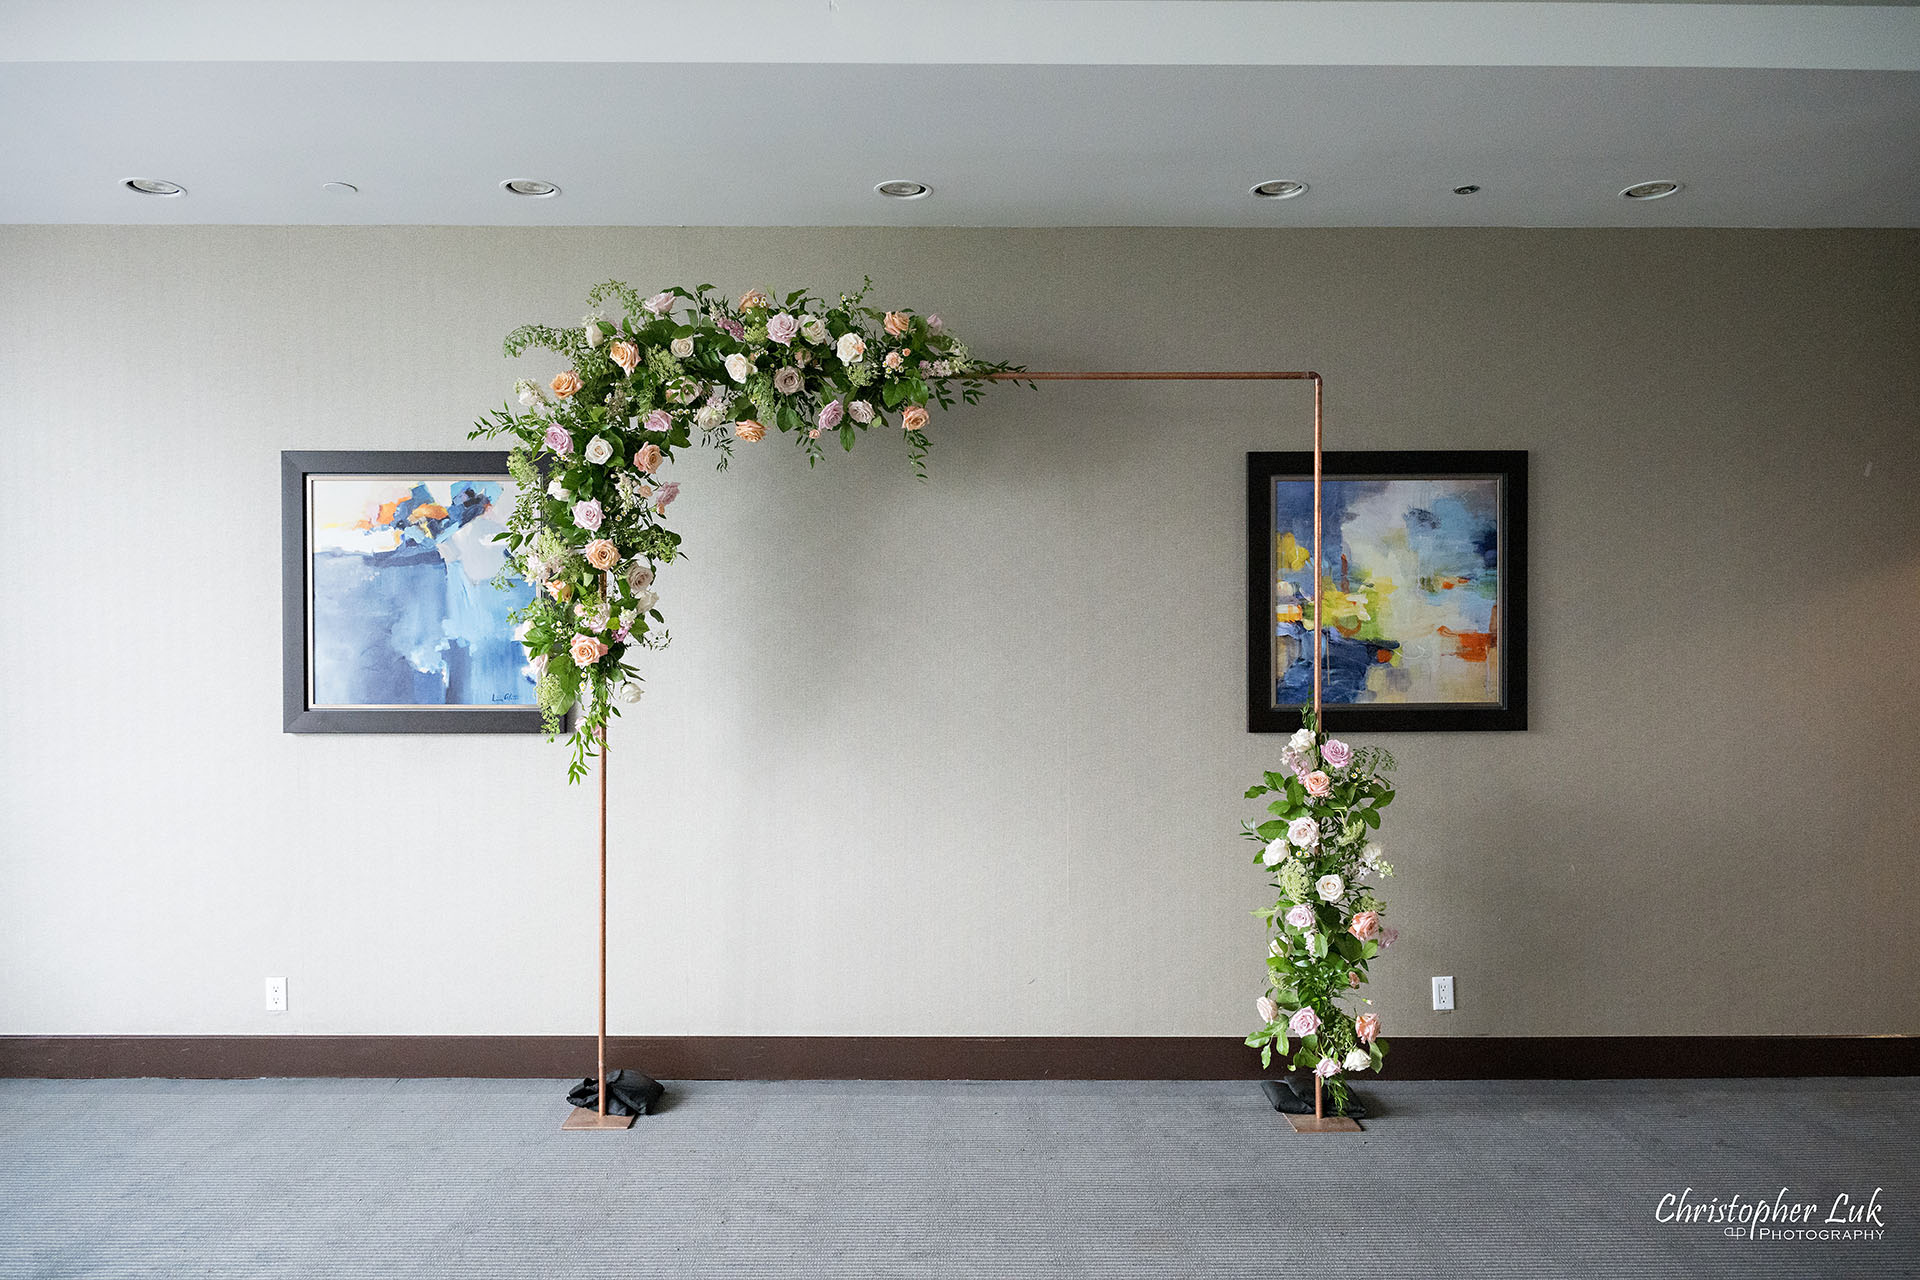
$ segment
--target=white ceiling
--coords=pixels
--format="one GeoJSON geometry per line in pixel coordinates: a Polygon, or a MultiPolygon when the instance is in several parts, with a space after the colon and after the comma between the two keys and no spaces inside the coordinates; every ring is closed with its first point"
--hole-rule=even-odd
{"type": "Polygon", "coordinates": [[[704,4],[464,3],[313,0],[303,3],[0,2],[0,222],[535,225],[1920,226],[1920,7],[1822,4],[1325,3],[1291,0],[717,0],[704,4]],[[1621,187],[1651,178],[1683,181],[1682,194],[1652,203],[1620,200],[1621,187]],[[136,197],[118,184],[133,176],[168,178],[190,189],[183,198],[136,197]],[[1246,188],[1271,177],[1312,184],[1300,200],[1254,200],[1246,188]],[[932,197],[882,201],[872,184],[900,176],[932,184],[932,197]],[[497,184],[521,176],[560,183],[554,199],[512,198],[497,184]],[[355,196],[321,190],[330,179],[358,184],[355,196]]]}

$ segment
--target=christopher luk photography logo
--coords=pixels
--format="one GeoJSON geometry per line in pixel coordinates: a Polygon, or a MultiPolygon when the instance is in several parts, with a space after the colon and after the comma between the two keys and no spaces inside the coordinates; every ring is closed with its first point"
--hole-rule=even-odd
{"type": "Polygon", "coordinates": [[[1654,1217],[1658,1223],[1718,1227],[1727,1238],[1755,1241],[1822,1241],[1870,1243],[1886,1237],[1886,1205],[1881,1187],[1874,1187],[1868,1195],[1844,1191],[1809,1201],[1785,1186],[1771,1197],[1751,1197],[1738,1191],[1729,1196],[1704,1194],[1689,1186],[1679,1192],[1662,1195],[1655,1208],[1654,1217]]]}

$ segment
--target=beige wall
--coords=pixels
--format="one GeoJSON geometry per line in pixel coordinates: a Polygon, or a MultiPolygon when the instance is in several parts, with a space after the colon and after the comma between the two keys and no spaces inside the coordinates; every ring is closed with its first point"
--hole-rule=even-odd
{"type": "MultiPolygon", "coordinates": [[[[1333,448],[1525,448],[1532,452],[1532,725],[1524,735],[1391,735],[1404,789],[1382,836],[1403,873],[1388,896],[1405,937],[1376,972],[1389,1034],[1920,1032],[1918,827],[1920,238],[1909,232],[512,230],[1,228],[0,546],[0,1033],[563,1032],[592,1026],[593,792],[565,786],[563,749],[528,737],[293,737],[280,733],[278,462],[283,448],[451,448],[522,371],[499,358],[500,336],[521,321],[574,322],[596,280],[841,289],[872,273],[880,300],[939,310],[980,352],[1045,368],[1318,368],[1326,377],[1333,448]],[[1425,1011],[1429,975],[1457,976],[1458,1012],[1425,1011]],[[266,974],[289,977],[290,1012],[260,1010],[266,974]]],[[[613,1028],[622,1033],[1237,1034],[1251,1026],[1263,955],[1240,793],[1280,744],[1243,730],[1243,452],[1305,443],[1305,387],[1048,386],[936,418],[932,482],[917,485],[885,436],[810,473],[784,444],[748,449],[727,475],[690,456],[675,515],[694,555],[662,579],[675,647],[649,662],[651,693],[614,743],[613,1028]]]]}

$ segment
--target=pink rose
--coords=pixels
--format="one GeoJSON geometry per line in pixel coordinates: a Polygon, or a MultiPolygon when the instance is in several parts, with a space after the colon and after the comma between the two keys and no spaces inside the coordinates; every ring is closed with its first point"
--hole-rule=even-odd
{"type": "Polygon", "coordinates": [[[571,436],[566,429],[556,423],[548,427],[544,435],[544,441],[548,448],[563,456],[572,454],[574,446],[571,436]]]}
{"type": "Polygon", "coordinates": [[[907,313],[890,311],[885,314],[883,324],[887,333],[896,337],[903,336],[908,333],[911,327],[910,317],[907,313]]]}
{"type": "Polygon", "coordinates": [[[1348,932],[1363,942],[1376,939],[1380,933],[1380,919],[1378,913],[1371,911],[1362,911],[1354,916],[1348,927],[1348,932]]]}
{"type": "Polygon", "coordinates": [[[848,412],[855,422],[862,424],[870,424],[874,419],[875,413],[871,405],[864,400],[853,400],[848,407],[848,412]]]}
{"type": "Polygon", "coordinates": [[[883,360],[883,366],[889,372],[898,372],[904,365],[905,360],[904,355],[901,351],[895,350],[887,353],[883,360]]]}
{"type": "Polygon", "coordinates": [[[575,524],[591,532],[599,530],[604,519],[604,514],[601,504],[596,500],[588,499],[574,504],[571,514],[575,524]]]}
{"type": "Polygon", "coordinates": [[[836,399],[824,406],[820,412],[818,419],[818,425],[820,429],[829,431],[838,427],[844,418],[845,410],[842,401],[836,399]]]}
{"type": "Polygon", "coordinates": [[[1380,1032],[1380,1018],[1374,1013],[1366,1013],[1359,1016],[1355,1022],[1355,1032],[1358,1039],[1365,1044],[1373,1044],[1380,1032]]]}
{"type": "Polygon", "coordinates": [[[910,405],[903,411],[901,424],[904,429],[911,432],[923,431],[928,425],[930,421],[930,416],[926,408],[916,405],[910,405]]]}
{"type": "Polygon", "coordinates": [[[1334,769],[1344,769],[1351,762],[1352,748],[1341,740],[1328,739],[1321,746],[1321,754],[1325,764],[1334,769]]]}
{"type": "Polygon", "coordinates": [[[1357,971],[1349,971],[1347,978],[1349,987],[1353,989],[1358,989],[1361,984],[1361,977],[1357,971]]]}
{"type": "Polygon", "coordinates": [[[1295,847],[1303,849],[1309,848],[1318,841],[1320,833],[1318,823],[1312,818],[1303,816],[1292,821],[1288,829],[1288,839],[1295,847]]]}
{"type": "Polygon", "coordinates": [[[1286,923],[1297,929],[1312,929],[1316,923],[1316,917],[1313,909],[1309,904],[1299,903],[1294,906],[1286,913],[1285,918],[1286,923]]]}
{"type": "Polygon", "coordinates": [[[1324,798],[1330,794],[1332,782],[1330,776],[1321,770],[1313,770],[1303,776],[1302,780],[1308,795],[1315,798],[1324,798]]]}
{"type": "Polygon", "coordinates": [[[816,440],[821,436],[821,429],[816,427],[808,430],[808,438],[816,440]]]}
{"type": "Polygon", "coordinates": [[[770,318],[767,323],[767,331],[769,341],[789,346],[798,333],[800,323],[797,318],[789,314],[781,313],[770,318]]]}
{"type": "Polygon", "coordinates": [[[944,332],[944,323],[940,315],[934,313],[926,316],[926,323],[930,332],[937,334],[944,332]]]}
{"type": "Polygon", "coordinates": [[[662,433],[670,431],[672,424],[672,417],[666,410],[656,409],[646,415],[642,422],[643,428],[651,432],[662,433]]]}
{"type": "Polygon", "coordinates": [[[557,396],[564,398],[572,396],[582,388],[582,381],[574,370],[567,370],[555,376],[551,381],[550,387],[557,396]]]}
{"type": "Polygon", "coordinates": [[[1330,1056],[1323,1056],[1314,1068],[1314,1074],[1323,1079],[1331,1077],[1340,1073],[1342,1068],[1339,1061],[1330,1056]]]}
{"type": "Polygon", "coordinates": [[[1302,1007],[1291,1016],[1288,1023],[1289,1030],[1296,1036],[1303,1037],[1314,1034],[1321,1026],[1320,1020],[1312,1007],[1302,1007]]]}
{"type": "Polygon", "coordinates": [[[664,513],[670,503],[677,498],[681,487],[678,481],[669,481],[660,485],[655,495],[654,504],[659,512],[664,513]]]}
{"type": "Polygon", "coordinates": [[[1383,950],[1391,946],[1398,938],[1399,932],[1396,928],[1388,927],[1383,927],[1380,938],[1380,943],[1383,950]]]}
{"type": "Polygon", "coordinates": [[[646,309],[657,317],[665,315],[672,310],[674,303],[674,296],[671,292],[663,291],[647,299],[643,304],[646,309]]]}
{"type": "Polygon", "coordinates": [[[790,367],[782,367],[773,375],[773,387],[781,395],[791,395],[797,393],[802,387],[802,378],[797,368],[790,367]]]}
{"type": "Polygon", "coordinates": [[[597,661],[608,652],[608,646],[596,639],[583,633],[577,633],[571,641],[569,652],[576,665],[586,667],[597,661]]]}
{"type": "Polygon", "coordinates": [[[639,362],[639,350],[635,344],[626,340],[620,340],[611,344],[608,349],[608,357],[628,374],[631,375],[639,362]]]}
{"type": "Polygon", "coordinates": [[[584,556],[593,568],[603,571],[610,570],[619,562],[620,556],[616,545],[607,539],[597,539],[588,543],[584,550],[584,556]]]}
{"type": "Polygon", "coordinates": [[[1270,1024],[1278,1020],[1280,1011],[1278,1007],[1270,997],[1262,996],[1255,1001],[1257,1010],[1264,1023],[1270,1024]]]}
{"type": "Polygon", "coordinates": [[[642,472],[650,474],[656,471],[663,461],[663,455],[658,445],[649,442],[636,453],[633,462],[635,467],[642,472]]]}

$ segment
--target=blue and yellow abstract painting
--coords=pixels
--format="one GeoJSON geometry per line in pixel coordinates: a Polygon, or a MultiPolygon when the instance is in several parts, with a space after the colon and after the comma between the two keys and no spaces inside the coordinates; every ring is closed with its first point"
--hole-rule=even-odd
{"type": "MultiPolygon", "coordinates": [[[[1392,478],[1330,478],[1323,482],[1322,606],[1325,621],[1323,699],[1326,704],[1476,705],[1502,701],[1500,650],[1500,481],[1494,477],[1392,478]]],[[[1273,585],[1275,707],[1294,707],[1311,700],[1312,669],[1310,550],[1313,536],[1312,486],[1307,481],[1274,480],[1273,585]]]]}
{"type": "Polygon", "coordinates": [[[308,489],[310,701],[314,707],[517,706],[535,703],[533,674],[507,617],[531,599],[531,587],[516,577],[507,591],[492,585],[505,560],[504,544],[493,542],[513,506],[515,485],[507,479],[319,477],[310,477],[308,489]]]}

